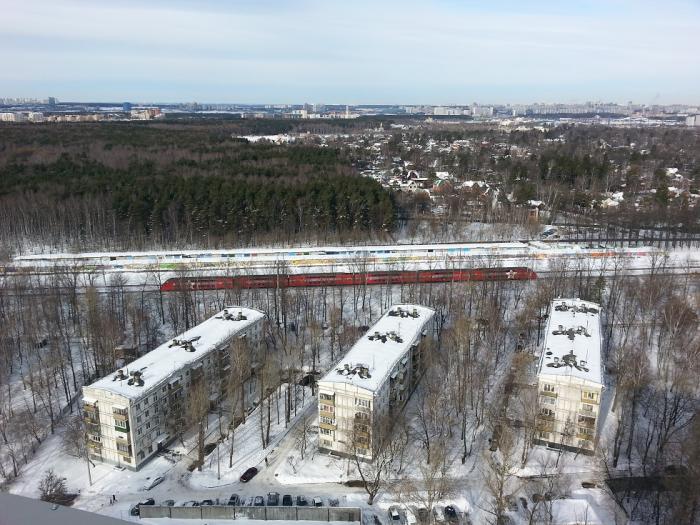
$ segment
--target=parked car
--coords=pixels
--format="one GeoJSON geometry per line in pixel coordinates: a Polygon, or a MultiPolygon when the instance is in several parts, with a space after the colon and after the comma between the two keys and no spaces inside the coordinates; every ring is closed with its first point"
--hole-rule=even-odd
{"type": "Polygon", "coordinates": [[[417,516],[418,520],[422,523],[427,523],[429,519],[429,512],[427,508],[423,507],[412,507],[412,510],[415,516],[417,516]]]}
{"type": "Polygon", "coordinates": [[[445,521],[444,507],[440,505],[435,505],[433,508],[433,514],[434,522],[439,523],[444,523],[445,521]]]}
{"type": "Polygon", "coordinates": [[[511,494],[512,495],[507,495],[505,498],[509,511],[513,512],[517,512],[518,511],[518,507],[516,497],[511,494]]]}
{"type": "Polygon", "coordinates": [[[404,521],[401,514],[399,510],[396,506],[390,506],[388,510],[388,514],[389,518],[391,524],[396,525],[403,525],[404,521]]]}
{"type": "Polygon", "coordinates": [[[253,505],[256,506],[265,506],[265,501],[263,497],[261,496],[255,496],[253,505]]]}
{"type": "Polygon", "coordinates": [[[230,497],[227,504],[232,506],[236,506],[240,505],[240,498],[237,493],[236,495],[235,493],[230,496],[230,497]]]}
{"type": "Polygon", "coordinates": [[[131,507],[130,511],[130,515],[135,516],[140,516],[140,506],[153,505],[155,505],[155,500],[152,498],[148,498],[148,499],[142,502],[138,503],[131,507]]]}
{"type": "Polygon", "coordinates": [[[210,499],[206,499],[201,501],[200,506],[210,506],[214,505],[214,501],[210,499]]]}
{"type": "Polygon", "coordinates": [[[293,499],[291,495],[287,494],[282,496],[282,505],[285,506],[292,506],[293,504],[293,499]]]}
{"type": "Polygon", "coordinates": [[[308,502],[305,496],[297,496],[296,499],[296,505],[299,506],[304,506],[308,505],[308,502]]]}
{"type": "Polygon", "coordinates": [[[403,509],[405,517],[406,517],[406,525],[417,525],[418,521],[415,515],[408,507],[404,507],[403,509]]]}
{"type": "Polygon", "coordinates": [[[187,501],[181,504],[182,507],[199,507],[200,505],[201,504],[197,501],[192,500],[188,501],[187,501]]]}
{"type": "Polygon", "coordinates": [[[328,503],[330,507],[338,507],[339,505],[339,500],[336,498],[329,498],[329,502],[328,503]]]}
{"type": "Polygon", "coordinates": [[[161,504],[163,506],[171,507],[175,505],[175,500],[169,499],[168,500],[164,500],[161,504]]]}
{"type": "Polygon", "coordinates": [[[582,488],[589,489],[596,488],[597,486],[598,485],[594,482],[590,481],[583,481],[581,484],[582,488]]]}
{"type": "Polygon", "coordinates": [[[451,504],[444,507],[444,513],[445,519],[451,523],[456,523],[460,520],[458,519],[459,509],[454,505],[451,504]]]}
{"type": "Polygon", "coordinates": [[[255,467],[251,467],[245,471],[240,477],[240,481],[244,483],[249,481],[258,473],[258,469],[255,467]]]}
{"type": "Polygon", "coordinates": [[[275,506],[279,505],[279,493],[275,492],[269,492],[267,496],[267,505],[270,506],[275,506]]]}
{"type": "Polygon", "coordinates": [[[323,502],[322,498],[318,497],[314,497],[312,500],[312,503],[314,507],[321,507],[323,506],[323,502]]]}
{"type": "Polygon", "coordinates": [[[144,490],[150,490],[159,484],[164,481],[165,478],[163,476],[159,476],[151,480],[149,484],[148,482],[144,488],[144,490]]]}
{"type": "Polygon", "coordinates": [[[253,506],[254,497],[253,499],[252,495],[245,500],[245,502],[241,502],[241,505],[248,506],[253,506]]]}
{"type": "Polygon", "coordinates": [[[526,498],[521,496],[522,497],[519,497],[520,502],[524,510],[527,510],[528,508],[528,502],[526,498]]]}

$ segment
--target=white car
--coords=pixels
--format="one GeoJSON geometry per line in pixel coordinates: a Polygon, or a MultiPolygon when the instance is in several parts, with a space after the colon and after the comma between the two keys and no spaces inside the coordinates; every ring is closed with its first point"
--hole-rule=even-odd
{"type": "Polygon", "coordinates": [[[144,490],[149,490],[153,488],[159,484],[164,481],[165,478],[163,476],[159,476],[151,480],[149,484],[148,482],[144,488],[144,490]]]}
{"type": "Polygon", "coordinates": [[[406,519],[406,525],[417,525],[417,519],[413,512],[407,507],[403,507],[403,509],[406,519]]]}

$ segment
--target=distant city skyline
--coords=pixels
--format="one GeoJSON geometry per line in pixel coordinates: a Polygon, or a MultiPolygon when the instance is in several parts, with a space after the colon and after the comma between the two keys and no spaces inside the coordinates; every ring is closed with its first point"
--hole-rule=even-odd
{"type": "Polygon", "coordinates": [[[700,3],[690,0],[668,0],[662,4],[648,0],[586,0],[575,4],[538,0],[529,2],[497,1],[482,5],[475,1],[437,0],[426,5],[410,1],[358,2],[280,1],[234,1],[154,0],[145,5],[135,0],[125,0],[117,4],[80,0],[0,0],[4,21],[0,31],[5,66],[0,74],[0,97],[52,97],[73,102],[114,101],[181,103],[299,104],[304,102],[334,104],[465,105],[476,101],[484,104],[582,103],[593,101],[647,104],[700,104],[700,31],[700,3]]]}

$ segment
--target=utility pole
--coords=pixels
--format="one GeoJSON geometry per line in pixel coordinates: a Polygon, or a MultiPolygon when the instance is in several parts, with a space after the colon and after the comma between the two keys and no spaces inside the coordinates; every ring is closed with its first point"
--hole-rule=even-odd
{"type": "Polygon", "coordinates": [[[217,446],[217,480],[220,480],[220,450],[221,440],[219,440],[219,442],[217,446]]]}

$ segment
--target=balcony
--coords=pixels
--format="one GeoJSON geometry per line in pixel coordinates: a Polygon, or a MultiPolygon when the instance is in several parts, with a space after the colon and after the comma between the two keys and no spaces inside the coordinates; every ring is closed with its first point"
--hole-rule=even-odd
{"type": "Polygon", "coordinates": [[[555,426],[553,421],[546,421],[538,420],[537,422],[536,429],[541,432],[554,432],[555,426]]]}
{"type": "Polygon", "coordinates": [[[335,396],[326,394],[320,394],[319,399],[319,401],[323,403],[324,404],[330,405],[334,405],[335,403],[335,396]]]}
{"type": "Polygon", "coordinates": [[[598,405],[600,404],[600,396],[596,394],[596,399],[590,399],[584,396],[583,392],[581,395],[581,402],[584,403],[598,405]]]}
{"type": "Polygon", "coordinates": [[[126,413],[119,413],[115,411],[113,414],[113,418],[117,421],[128,421],[128,414],[126,413]]]}
{"type": "Polygon", "coordinates": [[[579,439],[591,441],[594,439],[594,436],[586,433],[580,432],[579,431],[576,435],[577,438],[579,439]]]}
{"type": "Polygon", "coordinates": [[[100,442],[95,441],[91,440],[88,440],[87,445],[89,448],[95,451],[101,451],[102,447],[102,443],[100,442]]]}
{"type": "Polygon", "coordinates": [[[543,390],[539,392],[540,395],[549,397],[556,398],[558,397],[558,394],[556,392],[546,391],[543,390]]]}
{"type": "Polygon", "coordinates": [[[123,450],[118,446],[117,448],[117,452],[120,456],[125,457],[130,457],[131,455],[131,448],[130,446],[123,450]]]}
{"type": "Polygon", "coordinates": [[[553,414],[539,414],[538,417],[540,420],[545,421],[551,422],[555,420],[555,415],[553,414]]]}
{"type": "Polygon", "coordinates": [[[594,429],[596,424],[596,418],[581,414],[579,414],[577,419],[578,421],[578,425],[585,428],[594,429]]]}
{"type": "Polygon", "coordinates": [[[332,412],[331,412],[320,410],[319,412],[319,416],[322,417],[326,417],[334,419],[335,418],[335,414],[332,412]]]}
{"type": "Polygon", "coordinates": [[[338,427],[334,424],[326,423],[321,422],[320,424],[319,422],[319,427],[323,429],[332,430],[336,430],[337,428],[338,427]]]}

